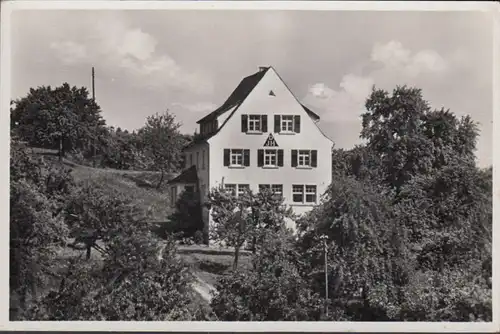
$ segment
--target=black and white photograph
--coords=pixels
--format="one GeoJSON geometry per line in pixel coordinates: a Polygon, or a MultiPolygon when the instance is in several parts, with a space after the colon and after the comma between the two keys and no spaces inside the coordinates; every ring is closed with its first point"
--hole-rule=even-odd
{"type": "Polygon", "coordinates": [[[477,3],[461,8],[458,2],[426,4],[391,2],[355,3],[319,1],[232,2],[176,1],[13,1],[2,3],[2,152],[10,165],[3,164],[4,216],[11,224],[4,224],[5,271],[5,328],[68,328],[101,329],[126,328],[128,322],[155,328],[188,330],[195,321],[198,329],[267,330],[308,330],[321,323],[323,330],[447,330],[460,328],[499,331],[498,286],[494,280],[493,190],[494,138],[494,111],[498,111],[498,73],[498,3],[477,3]]]}

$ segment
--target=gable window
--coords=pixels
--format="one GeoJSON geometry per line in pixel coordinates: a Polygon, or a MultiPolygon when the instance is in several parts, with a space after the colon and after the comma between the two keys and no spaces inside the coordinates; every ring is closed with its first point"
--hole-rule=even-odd
{"type": "Polygon", "coordinates": [[[294,203],[299,203],[304,204],[308,203],[315,204],[317,201],[317,192],[316,185],[292,185],[292,199],[294,203]]]}
{"type": "Polygon", "coordinates": [[[269,190],[274,194],[282,196],[283,192],[283,185],[281,184],[260,184],[259,187],[259,191],[261,192],[265,190],[269,190]]]}
{"type": "Polygon", "coordinates": [[[235,167],[246,167],[250,166],[250,150],[248,149],[224,149],[224,166],[235,167]]]}
{"type": "Polygon", "coordinates": [[[317,167],[317,150],[292,150],[291,155],[291,165],[292,167],[301,168],[309,168],[313,167],[313,168],[317,167]]]}
{"type": "Polygon", "coordinates": [[[281,118],[281,132],[293,132],[293,116],[291,115],[283,115],[281,118]]]}
{"type": "Polygon", "coordinates": [[[259,149],[258,152],[258,167],[282,167],[283,165],[283,150],[281,149],[259,149]]]}
{"type": "Polygon", "coordinates": [[[301,124],[300,119],[300,115],[274,115],[274,132],[276,133],[287,134],[300,133],[301,124]]]}
{"type": "Polygon", "coordinates": [[[245,133],[260,133],[267,132],[267,115],[251,115],[243,114],[245,115],[241,115],[241,131],[245,133]]]}

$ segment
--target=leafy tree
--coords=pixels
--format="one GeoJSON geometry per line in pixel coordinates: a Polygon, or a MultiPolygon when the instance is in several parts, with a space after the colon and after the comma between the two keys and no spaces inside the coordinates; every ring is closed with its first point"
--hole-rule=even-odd
{"type": "Polygon", "coordinates": [[[236,270],[238,263],[240,249],[245,245],[250,245],[255,253],[258,247],[267,242],[267,236],[269,232],[277,231],[285,226],[285,219],[292,216],[291,210],[283,204],[283,198],[280,196],[276,196],[269,190],[260,192],[255,194],[249,190],[238,196],[228,190],[216,188],[212,190],[208,197],[209,199],[207,204],[211,210],[211,214],[213,219],[213,224],[210,233],[213,239],[224,243],[230,247],[234,247],[235,252],[234,257],[233,269],[236,270]]]}
{"type": "Polygon", "coordinates": [[[281,321],[320,320],[323,307],[321,298],[310,289],[307,282],[301,274],[300,268],[297,264],[300,256],[293,248],[293,236],[285,229],[275,232],[270,232],[268,239],[257,254],[253,255],[253,268],[250,272],[236,271],[229,275],[221,277],[216,287],[217,292],[211,302],[211,306],[218,319],[228,321],[281,321]]]}
{"type": "Polygon", "coordinates": [[[88,146],[96,135],[98,129],[104,126],[100,108],[88,95],[86,88],[71,87],[65,82],[62,86],[54,88],[50,86],[43,86],[31,89],[27,96],[13,101],[11,111],[11,127],[21,139],[27,141],[30,145],[51,148],[58,148],[60,157],[64,156],[66,151],[76,148],[83,148],[88,146]]]}
{"type": "Polygon", "coordinates": [[[466,160],[474,160],[474,152],[477,135],[477,126],[468,116],[458,120],[451,112],[443,110],[432,111],[427,101],[424,100],[420,89],[404,87],[395,88],[391,96],[387,91],[374,88],[365,105],[367,110],[363,117],[361,137],[367,140],[367,148],[377,154],[381,160],[385,181],[391,186],[398,190],[415,175],[423,175],[432,173],[434,169],[445,165],[451,157],[458,156],[466,160]]]}
{"type": "Polygon", "coordinates": [[[18,299],[19,305],[11,305],[15,313],[11,315],[14,319],[18,317],[18,311],[22,312],[28,305],[30,300],[37,297],[40,288],[46,285],[52,273],[53,258],[57,247],[65,244],[65,239],[68,232],[60,214],[60,208],[56,199],[66,195],[71,184],[65,182],[65,174],[55,178],[56,170],[52,170],[41,161],[37,161],[29,154],[25,148],[13,142],[11,148],[10,173],[10,286],[11,296],[18,299]]]}
{"type": "Polygon", "coordinates": [[[180,233],[185,237],[194,237],[194,234],[198,231],[203,231],[202,209],[200,203],[200,195],[198,191],[183,191],[176,203],[175,212],[169,217],[169,221],[165,227],[165,232],[180,233]]]}
{"type": "Polygon", "coordinates": [[[179,131],[181,125],[175,121],[175,116],[167,111],[162,114],[155,114],[147,118],[145,126],[138,132],[144,143],[144,148],[152,161],[154,169],[161,171],[161,178],[157,186],[158,189],[163,182],[165,171],[177,170],[180,166],[182,148],[184,144],[183,138],[179,131]]]}

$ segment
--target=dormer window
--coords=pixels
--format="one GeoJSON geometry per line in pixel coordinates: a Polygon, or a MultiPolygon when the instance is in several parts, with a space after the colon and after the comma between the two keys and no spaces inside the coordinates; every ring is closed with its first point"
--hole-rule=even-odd
{"type": "Polygon", "coordinates": [[[246,133],[250,133],[259,134],[265,132],[267,132],[267,115],[242,115],[241,122],[241,128],[242,132],[246,133]]]}

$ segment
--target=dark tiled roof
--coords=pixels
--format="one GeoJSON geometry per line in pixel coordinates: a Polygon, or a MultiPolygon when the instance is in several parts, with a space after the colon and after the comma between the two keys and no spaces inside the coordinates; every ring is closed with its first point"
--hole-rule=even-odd
{"type": "Polygon", "coordinates": [[[249,76],[244,78],[223,104],[219,108],[197,121],[198,124],[215,118],[223,114],[228,111],[232,108],[241,104],[255,87],[259,82],[270,67],[266,67],[261,70],[249,76]]]}
{"type": "Polygon", "coordinates": [[[168,182],[168,184],[185,183],[197,183],[198,181],[196,166],[192,165],[194,166],[192,166],[185,170],[179,175],[173,179],[168,182]]]}

